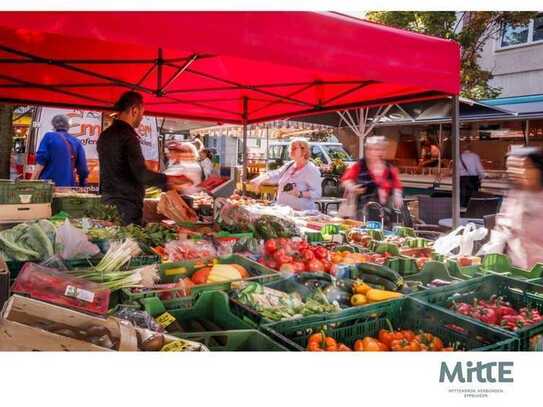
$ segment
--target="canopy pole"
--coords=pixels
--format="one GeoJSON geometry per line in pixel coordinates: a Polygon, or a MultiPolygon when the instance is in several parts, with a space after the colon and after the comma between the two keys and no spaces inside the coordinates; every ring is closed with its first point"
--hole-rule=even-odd
{"type": "Polygon", "coordinates": [[[266,126],[266,165],[265,167],[267,172],[269,168],[269,123],[267,123],[266,126]]]}
{"type": "Polygon", "coordinates": [[[246,193],[246,184],[248,180],[248,165],[247,142],[247,128],[248,106],[248,97],[244,96],[243,99],[242,125],[243,135],[243,166],[242,187],[242,191],[244,196],[246,193]]]}
{"type": "Polygon", "coordinates": [[[439,126],[438,137],[439,150],[438,163],[438,173],[437,171],[438,182],[441,182],[441,175],[442,171],[441,167],[442,161],[442,151],[443,147],[442,130],[442,125],[440,122],[439,126]]]}
{"type": "Polygon", "coordinates": [[[529,135],[530,125],[529,120],[526,120],[525,127],[524,136],[524,140],[526,147],[529,143],[529,135]]]}
{"type": "Polygon", "coordinates": [[[454,95],[451,101],[452,105],[451,136],[452,158],[453,165],[452,182],[452,218],[453,228],[459,227],[460,222],[460,179],[458,165],[460,157],[460,148],[459,125],[459,97],[454,95]]]}

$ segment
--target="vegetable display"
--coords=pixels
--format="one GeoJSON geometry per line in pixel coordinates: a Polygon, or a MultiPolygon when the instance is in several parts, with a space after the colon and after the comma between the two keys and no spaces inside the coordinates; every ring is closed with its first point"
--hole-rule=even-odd
{"type": "Polygon", "coordinates": [[[264,318],[275,321],[298,318],[315,314],[337,312],[341,309],[337,303],[331,303],[320,289],[315,290],[314,294],[304,300],[299,293],[288,294],[284,292],[266,287],[256,282],[251,282],[242,285],[237,294],[236,298],[242,303],[254,309],[264,317],[264,318]]]}
{"type": "Polygon", "coordinates": [[[493,296],[489,300],[479,299],[474,299],[473,304],[469,304],[464,302],[453,302],[450,308],[455,311],[461,314],[478,320],[487,324],[499,326],[505,329],[513,331],[539,323],[543,321],[543,317],[537,309],[524,307],[517,310],[501,297],[493,296]]]}
{"type": "Polygon", "coordinates": [[[53,256],[55,252],[55,244],[56,230],[54,225],[47,220],[40,220],[35,222],[19,224],[12,228],[0,232],[0,256],[7,260],[25,261],[40,260],[45,260],[53,256]]]}
{"type": "Polygon", "coordinates": [[[334,273],[334,269],[331,260],[331,252],[322,246],[312,246],[303,240],[297,240],[280,238],[267,240],[264,245],[264,255],[259,259],[259,263],[278,271],[288,273],[319,272],[334,273]]]}

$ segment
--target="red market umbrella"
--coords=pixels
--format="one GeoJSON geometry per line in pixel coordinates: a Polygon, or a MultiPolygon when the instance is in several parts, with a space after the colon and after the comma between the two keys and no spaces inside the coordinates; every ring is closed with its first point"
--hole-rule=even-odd
{"type": "Polygon", "coordinates": [[[371,106],[458,95],[460,87],[460,52],[458,43],[389,27],[334,13],[298,12],[0,12],[0,101],[102,110],[110,109],[121,93],[129,89],[137,90],[144,95],[146,114],[209,121],[245,124],[360,106],[371,106]]]}
{"type": "Polygon", "coordinates": [[[454,42],[396,29],[333,13],[291,12],[1,12],[0,17],[0,99],[6,101],[108,110],[123,91],[134,88],[145,96],[147,114],[232,123],[253,123],[315,112],[332,111],[352,106],[383,104],[392,101],[440,97],[459,94],[459,46],[454,42]]]}

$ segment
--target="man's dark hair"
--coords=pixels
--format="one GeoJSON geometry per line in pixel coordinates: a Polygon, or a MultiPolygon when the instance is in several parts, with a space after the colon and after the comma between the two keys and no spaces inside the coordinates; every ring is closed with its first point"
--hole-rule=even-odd
{"type": "Polygon", "coordinates": [[[135,106],[143,105],[143,98],[141,94],[137,92],[133,91],[128,91],[123,93],[118,100],[114,105],[114,109],[119,112],[124,112],[135,106]]]}

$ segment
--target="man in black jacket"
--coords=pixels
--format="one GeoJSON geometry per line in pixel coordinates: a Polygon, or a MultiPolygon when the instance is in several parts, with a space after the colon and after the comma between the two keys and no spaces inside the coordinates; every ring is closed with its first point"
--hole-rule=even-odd
{"type": "Polygon", "coordinates": [[[117,102],[114,107],[118,114],[111,125],[101,133],[97,143],[97,148],[100,166],[100,191],[104,203],[117,207],[124,225],[133,224],[141,225],[143,216],[143,203],[146,186],[155,186],[165,189],[181,189],[190,182],[184,176],[168,176],[147,169],[141,149],[138,135],[134,129],[140,125],[144,111],[143,98],[138,92],[128,91],[123,94],[117,102]]]}

